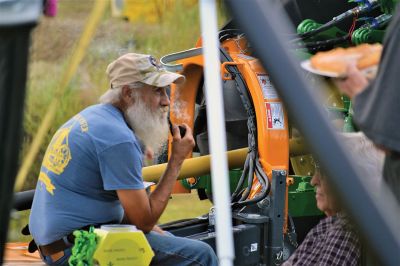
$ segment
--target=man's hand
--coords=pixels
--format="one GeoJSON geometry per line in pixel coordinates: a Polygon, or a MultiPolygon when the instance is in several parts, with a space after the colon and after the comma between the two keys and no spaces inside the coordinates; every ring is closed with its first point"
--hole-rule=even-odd
{"type": "Polygon", "coordinates": [[[367,86],[369,82],[368,80],[359,69],[357,69],[354,63],[348,65],[347,68],[346,74],[346,78],[342,79],[334,79],[334,82],[341,92],[345,94],[352,99],[355,96],[363,91],[367,86]]]}
{"type": "Polygon", "coordinates": [[[158,233],[162,235],[164,235],[165,234],[165,230],[164,232],[159,226],[155,225],[152,230],[153,231],[158,233]]]}
{"type": "Polygon", "coordinates": [[[187,125],[185,124],[180,125],[182,126],[186,129],[186,133],[185,135],[181,137],[179,128],[175,124],[173,127],[173,133],[172,148],[171,152],[170,163],[179,166],[181,165],[189,153],[192,152],[195,142],[193,137],[191,128],[187,125]]]}

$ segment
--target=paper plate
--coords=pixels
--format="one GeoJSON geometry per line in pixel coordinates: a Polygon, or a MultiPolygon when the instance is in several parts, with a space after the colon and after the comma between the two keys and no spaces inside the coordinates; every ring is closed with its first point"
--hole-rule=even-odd
{"type": "MultiPolygon", "coordinates": [[[[325,71],[321,71],[316,69],[311,66],[311,64],[310,60],[306,60],[301,62],[301,67],[306,70],[312,73],[323,76],[327,77],[336,78],[345,78],[347,74],[340,74],[333,72],[325,71]]],[[[373,79],[376,75],[378,70],[378,66],[374,64],[374,66],[369,67],[362,70],[361,71],[364,75],[366,77],[369,79],[373,79]]]]}
{"type": "Polygon", "coordinates": [[[336,78],[344,78],[345,76],[344,74],[340,74],[333,72],[325,71],[321,71],[316,69],[311,66],[311,64],[310,60],[306,60],[302,62],[301,63],[301,67],[306,70],[312,73],[323,76],[327,77],[336,78]]]}

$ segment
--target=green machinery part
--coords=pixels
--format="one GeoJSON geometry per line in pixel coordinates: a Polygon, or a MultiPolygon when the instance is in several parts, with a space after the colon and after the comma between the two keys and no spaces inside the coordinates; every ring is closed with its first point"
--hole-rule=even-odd
{"type": "MultiPolygon", "coordinates": [[[[318,34],[314,37],[309,39],[312,40],[324,40],[334,38],[338,36],[342,36],[346,34],[347,33],[341,30],[337,27],[330,27],[330,28],[318,34]]],[[[299,24],[297,28],[297,33],[299,34],[303,34],[317,29],[323,25],[319,23],[318,23],[311,19],[306,19],[299,24]]]]}
{"type": "Polygon", "coordinates": [[[386,26],[390,20],[392,16],[391,14],[382,14],[375,18],[368,18],[366,23],[359,28],[354,31],[351,38],[353,43],[356,45],[363,43],[378,43],[376,42],[382,43],[385,31],[381,29],[386,26]]]}
{"type": "MultiPolygon", "coordinates": [[[[343,31],[336,27],[339,18],[344,17],[345,14],[350,15],[355,12],[357,12],[357,23],[365,21],[365,24],[358,26],[351,34],[351,42],[356,45],[363,43],[382,43],[385,32],[385,29],[392,16],[396,6],[400,0],[378,0],[379,6],[382,13],[378,16],[374,17],[369,17],[363,13],[369,12],[373,2],[376,1],[358,0],[358,7],[352,9],[334,18],[326,24],[322,24],[310,19],[306,19],[299,24],[297,28],[297,32],[300,36],[311,32],[321,28],[321,32],[313,34],[312,37],[306,37],[307,41],[303,40],[304,43],[327,40],[331,40],[341,36],[345,36],[349,33],[343,31]],[[358,19],[358,15],[363,16],[358,19]],[[322,27],[326,27],[327,28],[322,30],[322,27]]],[[[339,43],[338,45],[344,46],[348,45],[348,43],[339,43]]],[[[376,8],[378,6],[374,3],[376,8]]]]}
{"type": "Polygon", "coordinates": [[[316,205],[315,192],[314,188],[310,183],[312,176],[302,176],[292,175],[289,177],[293,178],[294,183],[289,187],[288,196],[288,204],[289,212],[292,217],[296,217],[313,216],[322,215],[322,212],[318,209],[316,205]]]}
{"type": "MultiPolygon", "coordinates": [[[[307,176],[289,175],[293,180],[293,184],[289,186],[289,192],[288,200],[289,212],[292,217],[302,217],[307,216],[322,215],[321,210],[320,212],[316,206],[315,193],[314,187],[311,186],[311,176],[307,176]]],[[[196,182],[190,182],[190,180],[186,179],[181,180],[181,184],[188,189],[204,189],[208,198],[211,198],[212,192],[212,184],[210,175],[203,175],[205,176],[196,177],[196,182]]],[[[230,191],[233,192],[240,177],[242,173],[241,169],[229,170],[230,182],[230,191]]],[[[246,182],[243,187],[247,186],[246,182]]]]}

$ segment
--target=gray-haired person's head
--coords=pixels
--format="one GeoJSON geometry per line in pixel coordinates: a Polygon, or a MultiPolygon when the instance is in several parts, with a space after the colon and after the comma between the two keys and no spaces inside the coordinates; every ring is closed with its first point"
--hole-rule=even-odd
{"type": "Polygon", "coordinates": [[[128,53],[120,57],[108,65],[106,72],[110,82],[110,87],[99,99],[100,103],[107,104],[111,104],[119,108],[124,114],[125,120],[133,130],[136,136],[143,142],[145,146],[150,147],[156,154],[165,143],[168,137],[168,129],[167,114],[169,101],[163,101],[159,106],[157,100],[154,104],[152,91],[163,90],[163,100],[166,97],[165,88],[173,83],[181,83],[186,79],[182,75],[168,71],[158,64],[157,60],[150,55],[145,55],[132,53],[128,53]]]}

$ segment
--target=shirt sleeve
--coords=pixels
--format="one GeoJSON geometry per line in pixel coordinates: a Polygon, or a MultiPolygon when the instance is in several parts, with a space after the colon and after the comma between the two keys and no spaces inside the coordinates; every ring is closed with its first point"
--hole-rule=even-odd
{"type": "Polygon", "coordinates": [[[105,190],[132,189],[143,189],[144,187],[142,177],[142,153],[137,145],[130,142],[124,142],[110,147],[99,153],[99,161],[100,171],[103,182],[103,186],[105,190]]]}

